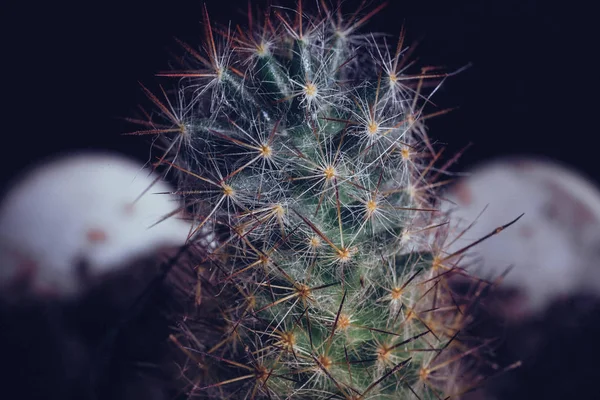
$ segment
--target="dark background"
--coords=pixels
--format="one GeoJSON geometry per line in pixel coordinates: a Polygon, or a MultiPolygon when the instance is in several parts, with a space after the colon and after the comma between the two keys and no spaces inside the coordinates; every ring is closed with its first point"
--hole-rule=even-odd
{"type": "MultiPolygon", "coordinates": [[[[597,133],[596,87],[597,64],[594,60],[598,30],[591,9],[579,8],[572,1],[555,5],[547,1],[519,0],[393,1],[373,19],[364,30],[377,30],[397,36],[402,22],[406,24],[409,42],[420,41],[414,54],[418,57],[417,65],[442,65],[452,70],[472,62],[472,67],[447,81],[433,99],[441,108],[458,107],[454,113],[429,121],[430,135],[449,146],[445,154],[451,155],[471,141],[472,146],[453,169],[462,170],[479,161],[502,154],[543,154],[572,164],[596,181],[600,181],[595,140],[597,133]]],[[[0,68],[2,108],[2,150],[0,158],[0,183],[43,156],[82,148],[110,149],[132,155],[142,161],[149,160],[149,139],[120,135],[133,128],[121,118],[133,115],[138,104],[148,104],[139,87],[138,80],[153,89],[166,80],[152,75],[166,68],[172,52],[182,54],[175,37],[197,45],[201,40],[201,0],[144,1],[46,2],[32,1],[1,5],[0,68]]],[[[245,0],[208,0],[207,4],[213,21],[244,21],[245,0]]],[[[347,1],[344,9],[350,13],[359,1],[347,1]]],[[[282,0],[280,4],[291,5],[292,0],[282,0]]],[[[310,7],[314,0],[305,0],[306,7],[310,7]]]]}
{"type": "MultiPolygon", "coordinates": [[[[447,144],[449,157],[472,141],[472,146],[454,167],[457,172],[490,157],[512,154],[533,154],[549,156],[572,165],[600,184],[598,146],[597,73],[598,23],[592,8],[580,8],[576,3],[524,0],[392,1],[386,9],[374,17],[365,29],[398,35],[402,22],[406,24],[409,42],[420,41],[415,54],[419,66],[440,65],[452,71],[471,62],[470,69],[447,80],[433,99],[440,108],[459,107],[453,113],[428,121],[431,137],[447,144]]],[[[138,104],[148,104],[137,81],[153,88],[166,81],[153,75],[166,68],[173,52],[180,53],[175,37],[192,44],[201,43],[201,0],[142,1],[48,2],[37,0],[32,2],[3,2],[0,6],[0,87],[1,108],[0,192],[15,174],[44,157],[80,149],[108,149],[131,155],[143,162],[149,159],[149,138],[121,136],[133,128],[122,119],[134,115],[138,104]]],[[[552,332],[550,344],[531,350],[537,361],[522,369],[510,385],[504,380],[495,385],[508,394],[502,398],[569,398],[572,389],[580,395],[596,383],[598,367],[597,346],[588,347],[588,343],[596,343],[600,329],[597,319],[599,307],[593,305],[579,311],[574,307],[549,311],[547,320],[508,334],[522,346],[529,346],[525,338],[552,332]],[[586,327],[575,317],[580,315],[589,319],[586,327]],[[556,376],[562,384],[549,383],[556,376]]],[[[242,21],[246,0],[207,0],[212,21],[242,21]]],[[[345,10],[352,11],[357,1],[346,1],[345,10]]],[[[506,363],[512,362],[514,353],[504,351],[506,363]]]]}

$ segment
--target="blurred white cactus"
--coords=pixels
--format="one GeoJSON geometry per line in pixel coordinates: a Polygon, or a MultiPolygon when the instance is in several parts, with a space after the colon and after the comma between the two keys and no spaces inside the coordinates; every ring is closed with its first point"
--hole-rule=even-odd
{"type": "Polygon", "coordinates": [[[596,265],[600,240],[600,191],[589,181],[571,169],[549,160],[513,157],[490,162],[475,169],[471,176],[460,181],[446,196],[453,204],[448,203],[446,208],[452,210],[452,232],[456,240],[447,251],[452,252],[473,242],[497,227],[524,213],[517,224],[498,235],[475,246],[466,256],[479,261],[473,263],[470,271],[486,279],[495,279],[511,267],[502,284],[508,288],[517,289],[525,300],[520,306],[518,312],[527,314],[542,311],[549,302],[570,294],[585,292],[600,292],[600,267],[596,265]]]}
{"type": "Polygon", "coordinates": [[[190,226],[175,215],[152,227],[166,215],[171,214],[180,207],[178,199],[168,193],[170,188],[135,162],[117,155],[92,153],[71,155],[39,166],[28,174],[9,191],[0,205],[0,289],[25,279],[37,294],[72,295],[79,293],[82,287],[77,269],[83,265],[87,274],[93,278],[109,273],[146,254],[150,254],[163,247],[184,245],[190,226]]]}

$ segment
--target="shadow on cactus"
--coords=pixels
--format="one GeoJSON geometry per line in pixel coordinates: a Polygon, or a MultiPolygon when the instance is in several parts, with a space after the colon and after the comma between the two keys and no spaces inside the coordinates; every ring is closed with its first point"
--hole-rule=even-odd
{"type": "Polygon", "coordinates": [[[430,399],[459,397],[480,382],[472,368],[478,352],[489,343],[462,342],[459,334],[468,317],[466,311],[483,289],[464,297],[454,294],[447,279],[463,271],[456,265],[461,252],[446,254],[440,230],[445,218],[436,211],[435,188],[446,183],[439,180],[448,166],[433,168],[441,156],[427,138],[423,122],[434,115],[423,112],[430,96],[449,74],[426,68],[411,76],[403,32],[392,49],[381,36],[357,32],[383,6],[348,14],[321,1],[313,14],[307,13],[300,0],[294,9],[271,7],[258,18],[250,12],[247,28],[216,27],[204,8],[205,43],[199,50],[181,42],[186,52],[181,70],[160,74],[176,79],[174,94],[145,91],[160,113],[140,122],[147,127],[132,134],[158,135],[163,147],[156,165],[173,174],[191,220],[190,241],[195,241],[207,231],[218,233],[200,264],[221,292],[220,339],[207,344],[204,325],[196,330],[190,317],[182,317],[172,340],[188,359],[181,366],[184,391],[188,396],[227,398],[370,399],[430,399]]]}

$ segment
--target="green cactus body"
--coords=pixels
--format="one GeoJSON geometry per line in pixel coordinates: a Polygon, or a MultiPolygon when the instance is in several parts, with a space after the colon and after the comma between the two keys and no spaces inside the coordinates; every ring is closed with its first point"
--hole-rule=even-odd
{"type": "Polygon", "coordinates": [[[373,13],[344,20],[323,4],[318,16],[306,16],[300,3],[296,11],[274,9],[260,28],[240,29],[236,33],[213,29],[205,13],[206,45],[199,53],[185,45],[191,56],[189,70],[164,74],[180,78],[177,105],[149,94],[167,119],[167,124],[153,123],[151,133],[159,133],[167,141],[167,150],[159,162],[178,174],[180,193],[194,218],[190,239],[207,226],[224,233],[214,247],[207,265],[219,275],[220,284],[239,293],[237,299],[222,310],[227,326],[221,342],[210,348],[202,348],[200,331],[192,341],[189,334],[173,340],[187,343],[197,361],[212,372],[188,389],[191,394],[206,397],[320,399],[438,399],[453,394],[464,349],[450,353],[462,321],[442,282],[442,272],[449,269],[441,249],[430,247],[427,238],[436,227],[429,175],[435,155],[424,133],[421,82],[430,75],[403,75],[402,37],[395,54],[368,36],[359,36],[355,32],[373,13]],[[362,55],[369,55],[370,66],[363,66],[362,55]]]}

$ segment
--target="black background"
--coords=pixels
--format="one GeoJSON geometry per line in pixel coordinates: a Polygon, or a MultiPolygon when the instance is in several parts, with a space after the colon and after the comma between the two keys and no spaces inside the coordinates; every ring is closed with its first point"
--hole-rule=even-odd
{"type": "MultiPolygon", "coordinates": [[[[428,121],[431,137],[447,144],[449,157],[472,141],[472,146],[453,169],[459,171],[491,157],[512,154],[533,154],[549,156],[572,165],[600,184],[598,153],[597,60],[598,23],[592,8],[581,8],[577,3],[524,0],[391,1],[386,9],[374,17],[365,29],[397,35],[405,22],[409,42],[420,41],[414,55],[418,57],[417,65],[440,65],[452,70],[471,63],[471,68],[447,80],[434,99],[439,108],[458,107],[453,113],[428,121]]],[[[193,44],[201,43],[201,0],[141,1],[49,2],[37,0],[32,2],[2,2],[0,6],[0,117],[0,189],[19,171],[46,156],[82,149],[107,149],[131,155],[143,162],[149,159],[149,139],[120,135],[133,128],[122,119],[135,114],[138,103],[148,104],[138,81],[153,89],[166,81],[153,75],[167,67],[171,52],[180,53],[175,37],[193,44]]],[[[598,340],[597,308],[584,313],[590,317],[589,330],[562,318],[574,314],[572,310],[553,314],[556,321],[525,328],[535,332],[553,332],[554,338],[530,369],[520,369],[518,391],[522,398],[568,398],[570,391],[585,393],[584,383],[594,386],[593,374],[597,374],[597,349],[587,347],[598,340]],[[562,391],[548,381],[554,377],[560,378],[562,391]],[[570,358],[560,357],[564,345],[570,358]]],[[[208,9],[214,21],[243,21],[246,0],[207,0],[208,9]]],[[[358,1],[347,1],[344,9],[350,12],[358,1]]],[[[514,335],[521,342],[524,334],[519,333],[514,335]]],[[[506,398],[517,398],[514,392],[506,398]]],[[[280,1],[289,6],[293,1],[280,1]]]]}
{"type": "MultiPolygon", "coordinates": [[[[406,24],[409,42],[419,41],[415,54],[418,66],[433,65],[454,69],[472,63],[468,70],[448,80],[433,99],[440,108],[459,107],[455,112],[429,121],[430,136],[448,145],[448,156],[472,141],[472,146],[453,169],[460,171],[481,160],[504,154],[542,154],[572,164],[596,181],[600,181],[595,141],[597,133],[595,38],[598,32],[592,9],[579,8],[575,3],[525,0],[393,1],[364,28],[392,34],[396,38],[402,23],[406,24]]],[[[3,182],[24,167],[48,155],[84,148],[117,150],[145,161],[149,159],[149,139],[120,135],[133,128],[121,118],[133,115],[138,104],[148,104],[137,81],[154,89],[166,80],[153,75],[167,67],[172,52],[182,54],[175,37],[197,45],[202,41],[201,0],[127,1],[106,0],[99,2],[21,2],[2,5],[1,49],[2,145],[0,172],[3,182]]],[[[247,1],[207,0],[212,20],[244,22],[247,1]]],[[[346,1],[344,10],[352,12],[358,1],[346,1]]],[[[305,0],[305,7],[311,8],[313,0],[305,0]]],[[[292,0],[279,3],[293,6],[292,0]]]]}

